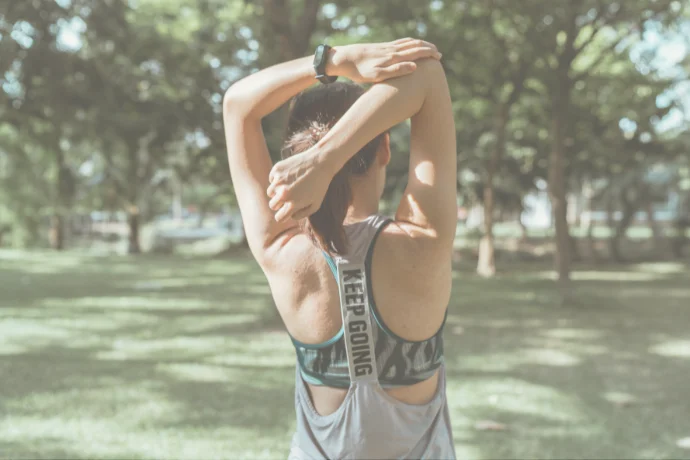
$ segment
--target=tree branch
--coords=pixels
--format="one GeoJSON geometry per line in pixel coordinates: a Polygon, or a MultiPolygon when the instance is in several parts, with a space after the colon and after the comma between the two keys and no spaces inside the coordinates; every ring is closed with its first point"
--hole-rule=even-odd
{"type": "Polygon", "coordinates": [[[579,72],[573,77],[572,81],[575,82],[586,78],[591,75],[594,70],[608,57],[612,55],[611,54],[615,49],[619,45],[630,35],[626,34],[623,34],[615,41],[603,50],[602,50],[597,58],[585,69],[579,72]]]}
{"type": "Polygon", "coordinates": [[[599,0],[598,4],[597,15],[591,23],[592,27],[592,31],[585,41],[579,46],[575,48],[575,55],[577,56],[592,43],[600,31],[609,24],[611,20],[619,16],[624,7],[623,5],[620,5],[618,10],[610,17],[607,13],[608,9],[606,8],[608,2],[605,0],[599,0]]]}
{"type": "Polygon", "coordinates": [[[523,56],[520,61],[517,72],[516,72],[511,80],[512,86],[513,86],[510,94],[506,102],[508,109],[517,102],[525,87],[525,80],[526,80],[528,71],[531,66],[529,59],[523,56]]]}
{"type": "Polygon", "coordinates": [[[308,48],[310,39],[314,31],[320,5],[320,0],[305,0],[305,3],[300,20],[298,22],[298,26],[295,31],[294,41],[295,45],[293,51],[299,56],[305,54],[308,48]]]}
{"type": "Polygon", "coordinates": [[[287,60],[296,58],[292,44],[293,36],[292,26],[290,20],[290,12],[287,6],[287,0],[264,0],[264,6],[265,16],[267,21],[266,25],[269,30],[265,30],[266,38],[271,37],[275,39],[281,55],[279,60],[287,60]]]}

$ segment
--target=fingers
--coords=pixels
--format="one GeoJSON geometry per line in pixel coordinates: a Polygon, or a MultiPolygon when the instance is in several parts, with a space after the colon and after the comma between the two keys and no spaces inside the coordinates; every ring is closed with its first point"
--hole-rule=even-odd
{"type": "Polygon", "coordinates": [[[306,218],[307,218],[315,212],[311,206],[308,206],[296,212],[292,215],[292,219],[296,221],[306,218]]]}
{"type": "Polygon", "coordinates": [[[281,187],[276,189],[275,188],[275,192],[271,198],[269,202],[269,208],[274,211],[278,210],[282,204],[283,201],[285,201],[287,193],[287,187],[281,187]]]}
{"type": "Polygon", "coordinates": [[[442,55],[437,49],[425,46],[421,47],[410,48],[396,53],[396,62],[407,61],[414,61],[426,58],[431,58],[435,59],[440,60],[442,55]]]}
{"type": "Polygon", "coordinates": [[[417,66],[414,62],[403,62],[394,64],[380,70],[378,76],[378,81],[381,81],[410,74],[416,70],[417,66]]]}
{"type": "Polygon", "coordinates": [[[401,44],[410,41],[414,40],[414,39],[410,37],[406,37],[404,38],[398,39],[392,42],[392,44],[401,44]]]}
{"type": "MultiPolygon", "coordinates": [[[[270,182],[272,186],[274,181],[275,181],[275,177],[277,173],[276,170],[276,168],[277,164],[274,164],[269,173],[269,182],[270,182]]],[[[270,190],[270,187],[269,188],[270,190]]]]}
{"type": "Polygon", "coordinates": [[[289,219],[292,219],[296,221],[306,218],[312,215],[316,210],[310,205],[295,211],[294,210],[294,203],[290,202],[284,203],[278,200],[271,200],[269,207],[276,212],[274,217],[277,222],[283,222],[289,219]]]}
{"type": "MultiPolygon", "coordinates": [[[[267,195],[269,198],[274,196],[276,192],[278,186],[278,182],[275,182],[271,176],[269,179],[270,183],[270,184],[267,190],[267,195]]],[[[271,174],[273,174],[272,171],[271,174]]]]}
{"type": "Polygon", "coordinates": [[[400,51],[412,48],[430,48],[436,51],[438,51],[436,46],[429,42],[423,40],[417,39],[405,39],[399,43],[394,42],[396,49],[400,51]]]}
{"type": "Polygon", "coordinates": [[[285,222],[292,216],[294,204],[291,202],[287,202],[277,211],[274,217],[277,222],[285,222]]]}

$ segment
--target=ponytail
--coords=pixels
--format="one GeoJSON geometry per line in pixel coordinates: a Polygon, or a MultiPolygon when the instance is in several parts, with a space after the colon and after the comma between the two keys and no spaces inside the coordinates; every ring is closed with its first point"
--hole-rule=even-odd
{"type": "Polygon", "coordinates": [[[329,254],[344,254],[347,250],[347,244],[344,226],[344,221],[352,199],[349,176],[343,167],[334,177],[330,184],[320,208],[313,214],[301,223],[303,229],[316,245],[329,254]]]}

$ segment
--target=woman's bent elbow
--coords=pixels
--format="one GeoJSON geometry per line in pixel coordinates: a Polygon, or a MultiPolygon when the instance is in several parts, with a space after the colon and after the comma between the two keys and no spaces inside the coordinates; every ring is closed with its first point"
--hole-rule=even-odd
{"type": "Polygon", "coordinates": [[[229,114],[243,116],[247,114],[247,105],[246,94],[242,94],[242,89],[235,85],[230,86],[226,91],[223,98],[223,114],[227,117],[229,114]]]}

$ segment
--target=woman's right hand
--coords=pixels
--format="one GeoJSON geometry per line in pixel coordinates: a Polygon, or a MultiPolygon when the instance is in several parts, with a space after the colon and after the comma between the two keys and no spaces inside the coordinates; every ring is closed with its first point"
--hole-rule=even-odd
{"type": "Polygon", "coordinates": [[[271,170],[269,177],[270,184],[267,193],[270,199],[269,206],[275,213],[274,219],[278,222],[283,222],[289,219],[298,220],[308,217],[316,212],[321,206],[336,171],[326,155],[315,146],[306,151],[292,156],[276,163],[271,170]]]}
{"type": "Polygon", "coordinates": [[[330,75],[342,76],[359,83],[376,83],[391,78],[402,76],[413,72],[416,68],[415,61],[427,58],[440,60],[441,55],[434,44],[418,39],[405,38],[390,42],[346,45],[333,48],[331,57],[326,67],[326,73],[330,75]]]}

